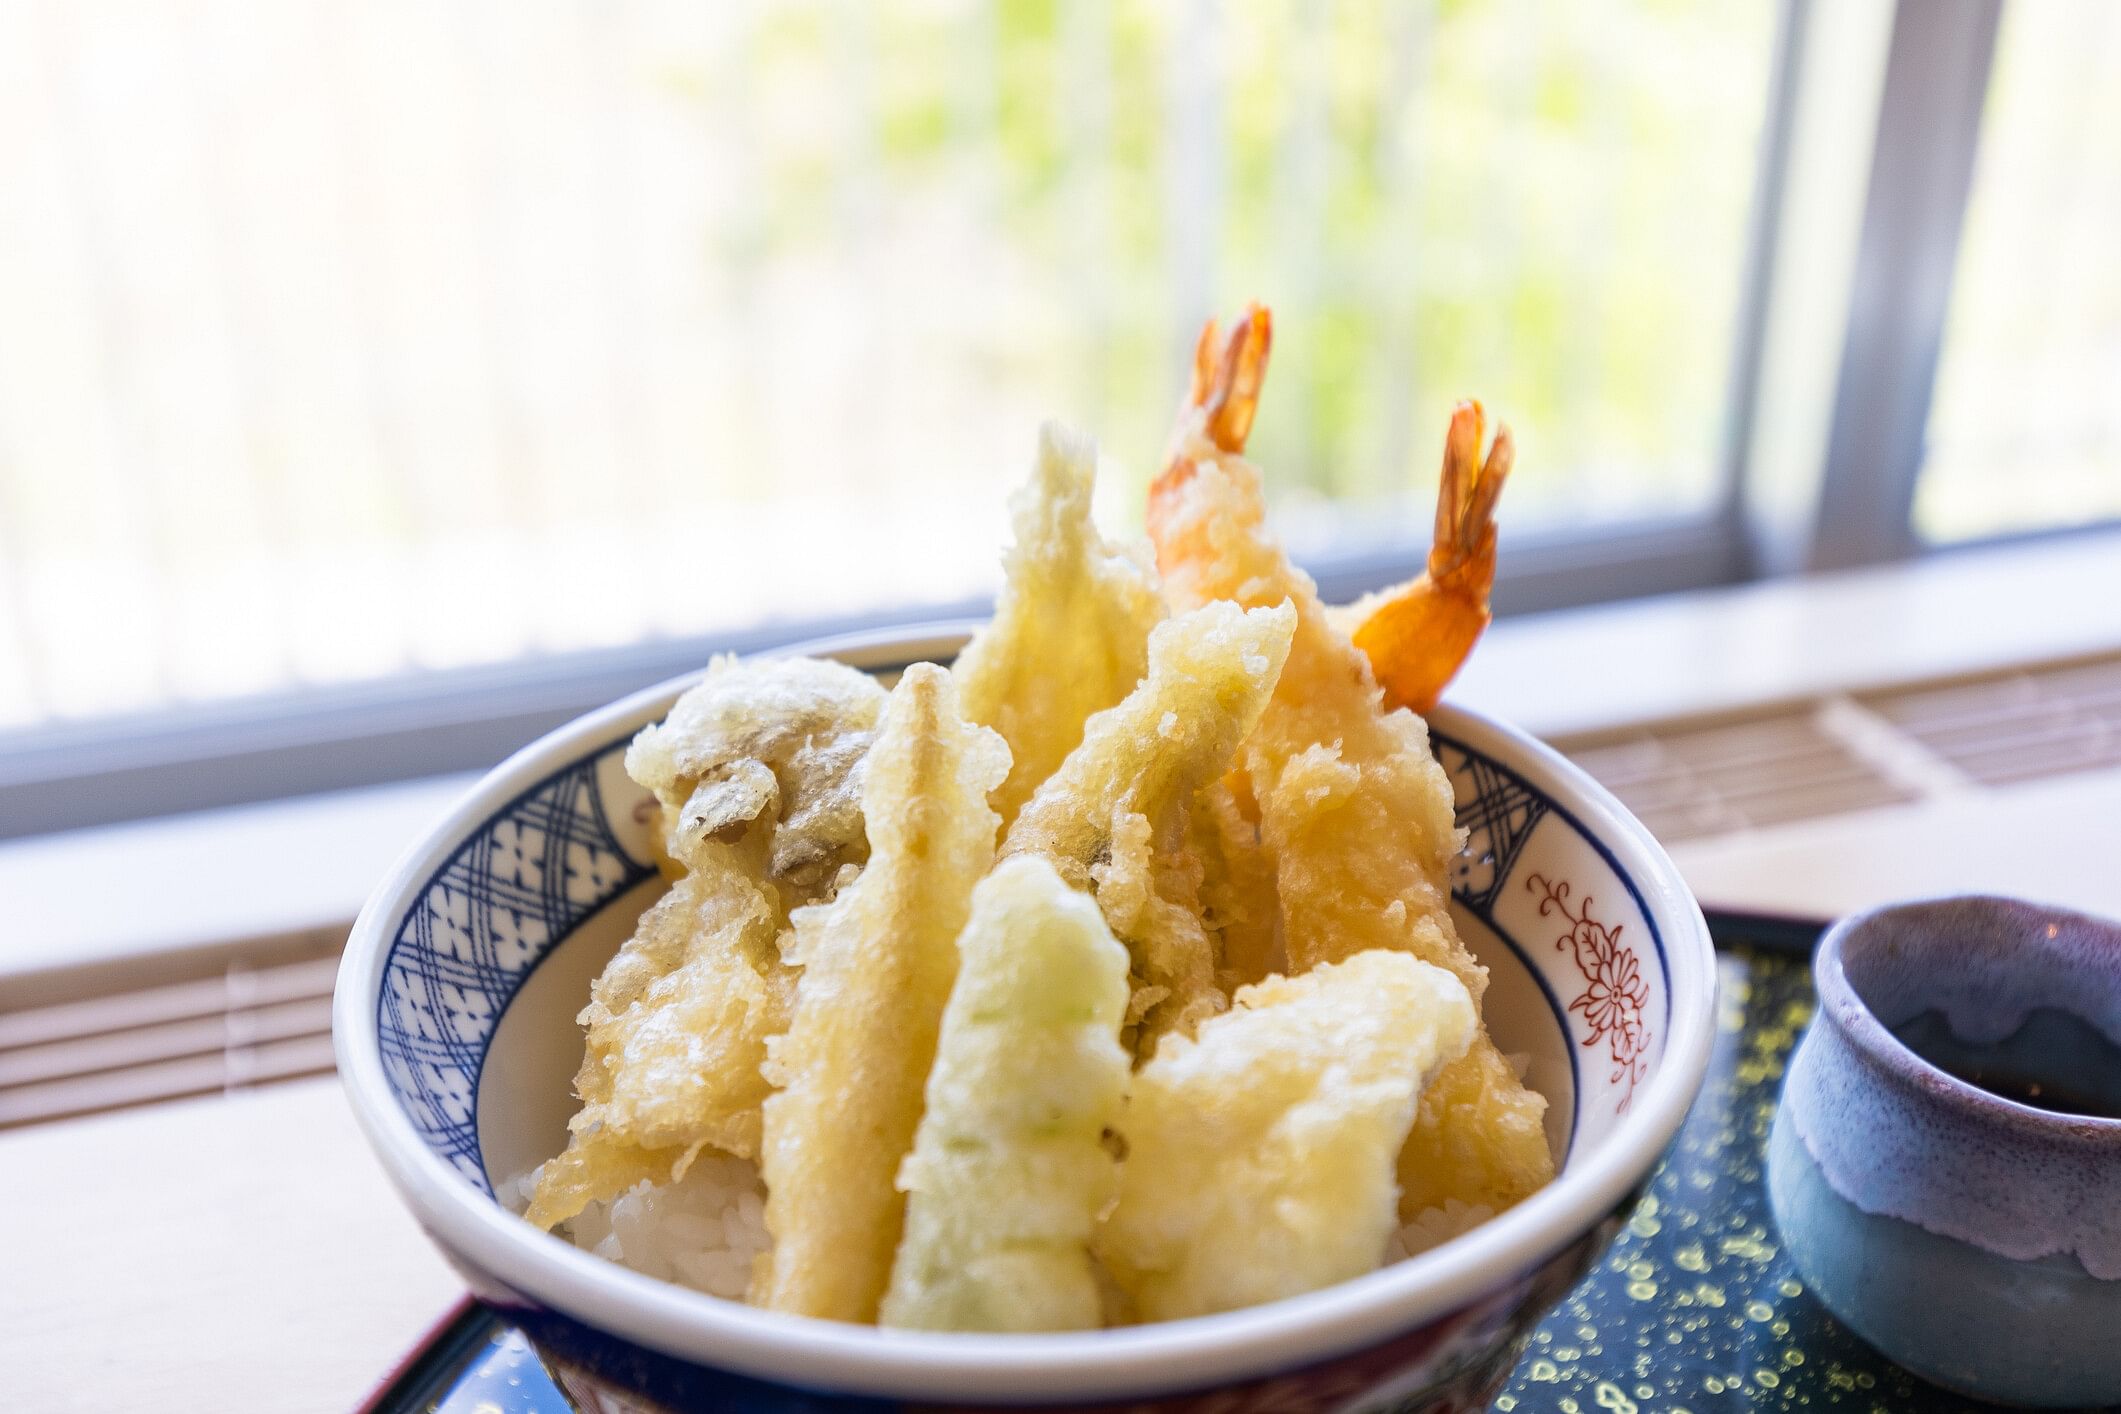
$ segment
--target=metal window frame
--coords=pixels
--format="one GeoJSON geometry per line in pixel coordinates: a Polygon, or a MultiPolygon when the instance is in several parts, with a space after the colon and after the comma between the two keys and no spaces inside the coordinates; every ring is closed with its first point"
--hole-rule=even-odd
{"type": "MultiPolygon", "coordinates": [[[[42,728],[0,737],[0,839],[488,767],[538,735],[630,692],[695,669],[720,652],[744,653],[847,632],[985,615],[989,601],[972,600],[827,620],[787,621],[732,633],[654,640],[611,649],[547,655],[476,668],[448,669],[42,728]]],[[[1615,527],[1595,535],[1533,535],[1512,540],[1514,567],[1499,577],[1493,598],[1499,612],[1518,612],[1733,581],[1742,570],[1736,540],[1722,516],[1689,521],[1615,527]]],[[[1401,579],[1418,564],[1421,549],[1331,561],[1317,567],[1321,590],[1342,602],[1401,579]]]]}
{"type": "Polygon", "coordinates": [[[1849,568],[1907,558],[1927,549],[1914,530],[1913,503],[1924,457],[1927,424],[1969,200],[2003,0],[1958,0],[1950,5],[1900,0],[1895,10],[1846,334],[1841,353],[1828,444],[1803,568],[1819,570],[1849,568]]]}

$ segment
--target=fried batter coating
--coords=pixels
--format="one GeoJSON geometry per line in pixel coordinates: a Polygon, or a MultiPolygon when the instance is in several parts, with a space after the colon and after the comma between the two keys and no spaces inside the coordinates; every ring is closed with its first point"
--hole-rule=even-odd
{"type": "MultiPolygon", "coordinates": [[[[1293,602],[1298,617],[1286,667],[1241,759],[1260,812],[1262,839],[1274,858],[1288,962],[1297,971],[1379,947],[1409,951],[1454,973],[1479,1003],[1487,975],[1458,939],[1448,911],[1448,863],[1460,847],[1450,782],[1429,749],[1426,725],[1410,711],[1386,708],[1367,660],[1329,621],[1310,577],[1292,565],[1267,529],[1259,472],[1252,464],[1194,435],[1152,491],[1150,523],[1168,593],[1180,604],[1228,599],[1244,604],[1293,602]]],[[[1401,1175],[1407,1216],[1452,1198],[1501,1211],[1552,1179],[1554,1163],[1543,1132],[1544,1099],[1525,1087],[1484,1036],[1425,1096],[1401,1175]]]]}
{"type": "Polygon", "coordinates": [[[590,1202],[612,1197],[644,1178],[660,1182],[678,1177],[704,1144],[747,1158],[757,1153],[760,1107],[770,1089],[759,1072],[767,1040],[787,1026],[795,980],[774,946],[782,920],[777,895],[758,875],[762,838],[733,845],[707,840],[695,849],[694,865],[641,919],[634,934],[593,985],[591,1002],[577,1019],[587,1027],[587,1046],[575,1089],[585,1104],[571,1121],[569,1149],[543,1169],[527,1217],[543,1228],[572,1217],[590,1202]]]}
{"type": "Polygon", "coordinates": [[[543,1170],[528,1216],[546,1228],[645,1179],[669,1181],[707,1144],[749,1158],[758,1152],[761,1105],[770,1089],[760,1073],[767,1040],[787,1027],[795,982],[775,943],[791,908],[825,896],[842,867],[867,857],[859,800],[862,761],[872,741],[886,694],[867,674],[823,661],[722,658],[627,750],[627,769],[663,805],[665,853],[683,871],[598,978],[579,1021],[587,1028],[585,1057],[575,1083],[584,1108],[571,1120],[569,1149],[543,1170]]]}
{"type": "Polygon", "coordinates": [[[1090,868],[1096,900],[1108,924],[1130,947],[1136,980],[1125,1016],[1134,1050],[1145,1057],[1166,1030],[1190,1031],[1197,1022],[1225,1009],[1228,995],[1217,980],[1215,944],[1205,925],[1199,894],[1202,872],[1198,861],[1184,848],[1160,847],[1147,817],[1122,811],[1113,818],[1108,857],[1090,868]]]}
{"type": "Polygon", "coordinates": [[[893,1180],[913,1141],[943,1012],[958,968],[956,940],[967,919],[973,887],[992,864],[998,819],[987,798],[1008,774],[1008,751],[998,735],[963,721],[949,672],[931,664],[915,664],[893,690],[868,764],[862,799],[870,856],[866,869],[832,903],[799,910],[789,960],[803,969],[793,1022],[771,1048],[767,1077],[783,1087],[765,1102],[761,1165],[768,1192],[764,1218],[776,1245],[755,1276],[752,1301],[778,1310],[847,1321],[874,1321],[900,1237],[905,1203],[893,1180]]]}
{"type": "Polygon", "coordinates": [[[1004,559],[1006,575],[992,621],[964,649],[953,668],[966,717],[1000,732],[1012,750],[1012,771],[994,801],[1006,828],[1032,794],[1082,739],[1085,720],[1130,693],[1145,673],[1148,635],[1165,613],[1146,555],[1109,546],[1090,520],[1097,455],[1094,441],[1053,421],[1041,427],[1033,479],[1012,498],[1015,543],[1004,559]]]}
{"type": "Polygon", "coordinates": [[[1096,1328],[1102,1319],[1099,1285],[1087,1245],[1096,1218],[1116,1191],[1116,1166],[1101,1137],[1118,1119],[1131,1061],[1116,1039],[1128,1000],[1128,958],[1091,899],[1068,887],[1042,857],[1021,856],[1001,862],[973,892],[971,916],[958,940],[960,968],[944,1017],[915,1147],[899,1171],[899,1186],[907,1192],[906,1223],[879,1321],[884,1325],[962,1331],[1040,1331],[1096,1328]]]}
{"type": "Polygon", "coordinates": [[[1423,1085],[1439,1066],[1462,1054],[1478,1032],[1477,1014],[1466,988],[1450,973],[1399,952],[1375,949],[1291,978],[1277,977],[1238,992],[1232,1011],[1204,1022],[1192,1038],[1169,1037],[1134,1077],[1120,1128],[1128,1146],[1117,1202],[1097,1237],[1097,1249],[1144,1321],[1175,1319],[1247,1306],[1309,1291],[1372,1271],[1397,1223],[1394,1161],[1412,1124],[1423,1085]]]}
{"type": "Polygon", "coordinates": [[[1215,982],[1214,950],[1197,915],[1198,875],[1185,887],[1181,867],[1188,809],[1197,793],[1227,769],[1240,743],[1258,722],[1280,673],[1296,617],[1287,604],[1242,611],[1230,603],[1212,603],[1158,626],[1150,636],[1148,675],[1123,701],[1089,719],[1081,743],[1037,790],[1005,836],[1004,856],[1032,853],[1045,856],[1071,885],[1095,891],[1113,930],[1132,954],[1136,1000],[1133,1011],[1150,1037],[1222,1010],[1226,1000],[1215,982]]]}
{"type": "Polygon", "coordinates": [[[665,720],[642,731],[628,750],[625,766],[634,779],[655,793],[664,810],[667,853],[688,865],[705,840],[733,840],[762,818],[775,824],[765,866],[790,908],[813,901],[828,889],[841,866],[867,857],[861,808],[861,767],[883,709],[885,692],[870,676],[843,664],[808,658],[723,659],[715,660],[703,681],[680,697],[665,720]]]}
{"type": "Polygon", "coordinates": [[[538,1168],[536,1189],[523,1217],[544,1231],[577,1216],[592,1203],[615,1197],[643,1182],[662,1184],[681,1179],[704,1144],[678,1149],[656,1149],[639,1147],[599,1127],[571,1139],[567,1150],[538,1168]]]}
{"type": "Polygon", "coordinates": [[[1261,840],[1258,820],[1248,816],[1228,777],[1204,788],[1196,798],[1189,824],[1189,852],[1203,870],[1199,891],[1203,919],[1216,944],[1219,983],[1227,992],[1288,970],[1280,929],[1280,907],[1275,885],[1274,861],[1261,840]]]}

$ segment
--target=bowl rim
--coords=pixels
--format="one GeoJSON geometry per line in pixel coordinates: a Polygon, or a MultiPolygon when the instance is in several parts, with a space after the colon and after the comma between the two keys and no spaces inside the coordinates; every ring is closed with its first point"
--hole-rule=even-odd
{"type": "MultiPolygon", "coordinates": [[[[773,1382],[875,1396],[956,1399],[1147,1397],[1314,1365],[1453,1315],[1516,1276],[1528,1275],[1594,1227],[1643,1182],[1679,1127],[1703,1080],[1713,1039],[1716,979],[1713,945],[1699,906],[1665,851],[1620,802],[1572,763],[1522,731],[1465,708],[1443,705],[1428,715],[1443,735],[1505,760],[1529,782],[1566,807],[1634,883],[1666,954],[1671,1023],[1662,1059],[1601,1148],[1513,1208],[1431,1252],[1318,1291],[1238,1311],[1116,1330],[1020,1335],[908,1332],[794,1316],[731,1303],[633,1272],[529,1227],[427,1147],[387,1086],[374,1015],[398,913],[464,839],[525,788],[657,717],[704,669],[639,690],[550,731],[498,764],[411,844],[375,888],[352,927],[336,982],[332,1026],[339,1073],[357,1122],[399,1193],[444,1253],[537,1302],[605,1334],[678,1358],[773,1382]]],[[[907,625],[795,642],[753,656],[831,656],[865,669],[954,654],[982,619],[907,625]]]]}
{"type": "Polygon", "coordinates": [[[1923,1107],[1937,1106],[1980,1124],[2005,1126],[2023,1143],[2047,1144],[2102,1159],[2121,1154],[2121,1117],[2075,1113],[2035,1106],[1979,1086],[1943,1068],[1907,1044],[1884,1022],[1849,972],[1851,964],[1862,967],[1871,951],[1912,951],[1900,965],[1921,968],[1927,951],[1968,946],[1967,933],[1980,930],[1987,944],[2019,949],[2067,973],[2091,971],[2093,964],[2071,954],[2085,934],[2121,942],[2121,924],[2076,910],[2007,896],[1972,894],[1916,899],[1873,907],[1837,920],[1820,939],[1811,961],[1818,1013],[1874,1072],[1923,1107]],[[2069,937],[2058,942],[2059,929],[2069,929],[2069,937]]]}

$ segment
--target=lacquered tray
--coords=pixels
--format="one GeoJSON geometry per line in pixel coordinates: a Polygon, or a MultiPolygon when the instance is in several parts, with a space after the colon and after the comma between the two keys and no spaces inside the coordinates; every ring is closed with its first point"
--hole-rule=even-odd
{"type": "MultiPolygon", "coordinates": [[[[1725,1409],[1958,1411],[1987,1408],[1929,1386],[1872,1351],[1809,1297],[1778,1243],[1762,1187],[1762,1157],[1786,1058],[1812,1014],[1808,956],[1818,925],[1711,915],[1722,963],[1717,1039],[1704,1089],[1613,1249],[1541,1325],[1492,1407],[1513,1414],[1678,1414],[1725,1409]]],[[[367,1409],[376,1414],[574,1414],[520,1334],[481,1308],[468,1306],[412,1356],[367,1409]]]]}

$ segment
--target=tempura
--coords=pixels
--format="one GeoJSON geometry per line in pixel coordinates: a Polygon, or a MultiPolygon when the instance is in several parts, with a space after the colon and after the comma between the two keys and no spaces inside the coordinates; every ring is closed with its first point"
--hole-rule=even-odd
{"type": "Polygon", "coordinates": [[[1440,1065],[1462,1054],[1479,1029],[1468,991],[1448,972],[1395,951],[1377,950],[1240,990],[1230,1012],[1201,1023],[1193,1038],[1170,1036],[1134,1077],[1121,1129],[1127,1147],[1118,1198],[1097,1239],[1098,1251],[1143,1320],[1178,1319],[1291,1296],[1372,1271],[1397,1224],[1394,1167],[1424,1084],[1440,1065]]]}
{"type": "Polygon", "coordinates": [[[1091,499],[1097,456],[1094,441],[1051,421],[1041,428],[1034,478],[1012,498],[1015,543],[1005,557],[1005,577],[992,620],[962,651],[953,667],[966,718],[999,731],[1013,754],[1010,774],[993,802],[1007,828],[1030,796],[1082,739],[1084,722],[1131,692],[1145,673],[1148,636],[1165,612],[1145,556],[1108,546],[1091,523],[1091,499]]]}
{"type": "Polygon", "coordinates": [[[1202,876],[1198,891],[1203,922],[1214,940],[1218,962],[1218,982],[1228,992],[1287,970],[1273,862],[1262,841],[1259,826],[1226,778],[1209,784],[1197,794],[1189,823],[1189,853],[1199,866],[1202,876]]]}
{"type": "Polygon", "coordinates": [[[1150,636],[1148,675],[1122,702],[1088,720],[1081,743],[1036,791],[1004,838],[1003,855],[1042,854],[1072,886],[1094,889],[1108,922],[1133,957],[1131,1020],[1140,1021],[1144,1039],[1186,1028],[1223,1008],[1227,999],[1215,981],[1215,954],[1190,892],[1199,886],[1181,858],[1194,795],[1225,771],[1268,702],[1286,655],[1296,613],[1286,605],[1247,610],[1217,602],[1161,624],[1150,636]]]}
{"type": "Polygon", "coordinates": [[[650,1276],[789,1314],[935,1331],[1056,1332],[1203,1315],[1299,1294],[1412,1257],[1507,1208],[1552,1177],[1544,1105],[1492,1043],[1481,1015],[1489,977],[1455,931],[1449,870],[1464,840],[1422,717],[1486,626],[1497,541],[1493,513],[1514,452],[1504,430],[1483,463],[1479,405],[1453,415],[1433,552],[1424,575],[1337,618],[1268,531],[1259,471],[1242,456],[1263,382],[1272,325],[1256,306],[1225,344],[1211,325],[1198,346],[1191,392],[1147,509],[1153,557],[1108,544],[1091,523],[1095,445],[1055,423],[1041,429],[1034,474],[1012,500],[1015,538],[994,616],[949,669],[918,662],[887,695],[866,673],[812,659],[721,660],[630,746],[626,770],[654,795],[656,862],[669,886],[591,987],[576,1114],[564,1153],[495,1190],[578,1245],[650,1276]]]}
{"type": "Polygon", "coordinates": [[[943,1330],[1029,1331],[1095,1328],[1101,1321],[1100,1293],[1087,1239],[1117,1185],[1114,1160],[1101,1137],[1118,1119],[1131,1059],[1117,1042],[1128,999],[1128,959],[1090,898],[1066,886],[1046,860],[1026,855],[1002,861],[974,891],[971,917],[958,941],[960,969],[944,1018],[915,1148],[900,1170],[898,1185],[908,1193],[905,1227],[880,1323],[943,1330]]]}
{"type": "Polygon", "coordinates": [[[690,863],[703,840],[732,840],[756,820],[770,820],[774,826],[764,861],[766,875],[779,887],[789,908],[811,902],[827,891],[843,865],[867,858],[861,806],[861,763],[874,737],[886,694],[872,677],[843,664],[810,658],[765,658],[742,661],[724,657],[712,663],[704,680],[679,698],[664,721],[644,729],[629,748],[625,762],[630,776],[655,793],[663,809],[666,851],[680,864],[690,863]]]}
{"type": "MultiPolygon", "coordinates": [[[[1449,862],[1461,846],[1450,782],[1429,748],[1425,723],[1408,710],[1386,708],[1367,659],[1330,623],[1311,578],[1293,565],[1265,525],[1265,505],[1258,468],[1203,436],[1203,422],[1182,430],[1170,465],[1153,488],[1149,520],[1167,593],[1178,603],[1294,604],[1296,622],[1286,667],[1240,759],[1259,812],[1262,841],[1273,856],[1288,965],[1296,972],[1378,947],[1406,950],[1456,975],[1479,1004],[1487,975],[1459,940],[1449,913],[1449,862]]],[[[1401,1172],[1407,1217],[1451,1199],[1500,1211],[1547,1182],[1554,1170],[1543,1127],[1544,1099],[1525,1086],[1483,1033],[1425,1097],[1401,1172]]]]}
{"type": "Polygon", "coordinates": [[[844,665],[804,659],[721,660],[627,751],[627,768],[662,801],[665,850],[683,872],[606,967],[578,1021],[586,1027],[586,1052],[575,1082],[583,1107],[570,1122],[569,1148],[542,1171],[528,1216],[543,1227],[568,1219],[592,1201],[611,1198],[637,1182],[677,1178],[705,1145],[747,1158],[757,1154],[766,1041],[787,1027],[795,983],[776,946],[790,907],[824,897],[842,869],[867,857],[858,800],[860,769],[885,698],[875,680],[844,665]]]}
{"type": "Polygon", "coordinates": [[[1008,773],[1008,750],[996,734],[963,721],[949,672],[931,664],[910,666],[891,695],[878,737],[868,756],[861,806],[871,855],[864,871],[832,903],[799,910],[788,960],[802,969],[792,1024],[770,1047],[766,1077],[781,1088],[765,1102],[761,1168],[767,1188],[765,1219],[775,1245],[755,1278],[753,1300],[774,1309],[845,1321],[874,1321],[903,1225],[904,1199],[893,1182],[916,1131],[940,1023],[957,971],[956,940],[967,918],[973,886],[992,866],[998,818],[986,800],[1008,773]]]}

